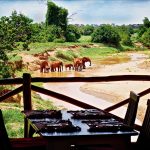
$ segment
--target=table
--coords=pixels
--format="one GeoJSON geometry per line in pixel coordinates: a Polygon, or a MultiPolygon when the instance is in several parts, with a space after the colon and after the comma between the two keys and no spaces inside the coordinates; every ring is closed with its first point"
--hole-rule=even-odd
{"type": "MultiPolygon", "coordinates": [[[[58,149],[65,150],[69,150],[71,145],[94,145],[92,150],[96,150],[94,148],[96,145],[98,146],[102,144],[110,145],[116,150],[123,150],[128,149],[128,145],[130,141],[131,136],[139,134],[131,128],[127,128],[126,130],[118,130],[120,129],[114,130],[115,129],[106,131],[108,130],[95,131],[93,132],[89,131],[89,125],[83,122],[84,119],[76,119],[72,118],[72,113],[64,110],[61,111],[60,111],[62,116],[61,119],[57,116],[58,117],[57,119],[53,118],[54,119],[48,118],[44,119],[38,118],[30,118],[28,114],[33,112],[24,112],[25,118],[27,119],[28,123],[27,132],[28,130],[28,137],[32,137],[32,135],[36,132],[41,136],[48,140],[49,146],[48,144],[48,149],[53,150],[60,150],[58,149]],[[49,122],[51,120],[67,120],[69,119],[75,127],[79,125],[80,129],[79,131],[78,128],[76,132],[63,132],[65,131],[57,132],[58,131],[52,132],[53,131],[48,132],[45,130],[41,130],[41,128],[40,124],[42,124],[43,126],[43,121],[49,122]]],[[[107,116],[108,114],[102,110],[99,110],[105,115],[103,116],[107,116]]],[[[92,119],[98,121],[103,119],[92,119]]],[[[88,110],[86,111],[90,111],[92,110],[88,110]]],[[[110,116],[113,117],[113,115],[110,116]]]]}

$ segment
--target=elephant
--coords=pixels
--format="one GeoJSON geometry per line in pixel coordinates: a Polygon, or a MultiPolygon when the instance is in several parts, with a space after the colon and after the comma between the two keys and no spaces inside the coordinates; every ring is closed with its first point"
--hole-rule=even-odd
{"type": "Polygon", "coordinates": [[[49,68],[50,70],[48,61],[44,61],[42,62],[41,62],[40,66],[40,70],[41,74],[43,71],[44,73],[49,72],[49,68]]]}
{"type": "Polygon", "coordinates": [[[83,67],[83,63],[82,58],[74,58],[73,62],[75,71],[82,71],[83,67]]]}
{"type": "Polygon", "coordinates": [[[74,68],[73,64],[65,64],[65,69],[67,70],[68,67],[70,71],[72,67],[72,71],[74,68]]]}
{"type": "Polygon", "coordinates": [[[58,72],[59,72],[63,71],[63,62],[61,61],[54,61],[50,63],[51,72],[55,72],[57,68],[58,72]]]}
{"type": "Polygon", "coordinates": [[[83,57],[82,59],[83,65],[83,69],[85,69],[86,68],[85,63],[88,62],[90,63],[90,67],[91,65],[91,59],[88,57],[83,57]]]}

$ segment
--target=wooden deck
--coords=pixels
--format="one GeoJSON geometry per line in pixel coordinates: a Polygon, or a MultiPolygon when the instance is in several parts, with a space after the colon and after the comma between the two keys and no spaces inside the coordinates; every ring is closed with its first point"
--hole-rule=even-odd
{"type": "MultiPolygon", "coordinates": [[[[37,77],[31,78],[31,75],[27,73],[24,73],[22,78],[6,79],[1,79],[0,81],[0,85],[10,85],[17,84],[20,86],[18,87],[12,91],[11,91],[0,97],[0,102],[4,101],[4,100],[21,92],[23,92],[23,98],[24,110],[32,110],[32,102],[31,97],[32,97],[31,93],[32,89],[33,91],[48,95],[61,100],[75,105],[85,109],[93,108],[97,108],[95,107],[90,105],[62,94],[33,85],[32,84],[32,83],[39,82],[47,83],[54,82],[99,82],[105,82],[124,81],[150,81],[150,75],[122,75],[110,76],[90,77],[53,77],[45,78],[37,77]]],[[[16,147],[16,150],[19,144],[24,147],[26,142],[30,142],[30,139],[26,138],[27,136],[27,122],[28,121],[24,120],[24,138],[12,139],[11,140],[13,147],[16,147]]],[[[104,110],[109,112],[122,106],[128,103],[129,101],[129,99],[125,99],[125,100],[118,102],[120,103],[115,104],[110,107],[109,107],[104,110]]],[[[142,91],[139,93],[137,93],[140,97],[145,96],[145,95],[150,93],[150,88],[149,88],[142,91]]],[[[140,130],[140,126],[139,125],[135,125],[135,129],[140,130]]],[[[39,140],[40,139],[35,139],[36,142],[40,143],[39,140]]],[[[45,141],[44,141],[42,142],[47,142],[45,141]]]]}

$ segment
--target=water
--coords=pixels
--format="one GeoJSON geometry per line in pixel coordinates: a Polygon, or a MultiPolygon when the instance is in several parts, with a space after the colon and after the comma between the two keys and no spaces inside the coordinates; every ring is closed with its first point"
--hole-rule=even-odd
{"type": "MultiPolygon", "coordinates": [[[[80,90],[80,87],[85,84],[84,82],[70,83],[66,83],[63,82],[59,83],[44,83],[44,88],[60,93],[78,100],[94,106],[99,108],[102,109],[106,108],[113,105],[113,103],[107,101],[92,95],[85,93],[80,90]]],[[[45,77],[79,77],[88,76],[88,72],[87,74],[85,70],[88,70],[88,68],[90,68],[88,64],[87,63],[87,69],[86,69],[82,71],[84,72],[77,72],[73,70],[69,71],[58,72],[40,73],[39,71],[36,75],[36,76],[45,77]]],[[[41,94],[41,97],[46,100],[51,100],[54,104],[55,106],[67,109],[75,110],[78,109],[82,109],[76,106],[63,101],[57,99],[46,95],[41,94]]],[[[124,117],[124,115],[126,111],[126,107],[121,107],[121,108],[114,110],[113,113],[115,113],[121,117],[124,117]]]]}

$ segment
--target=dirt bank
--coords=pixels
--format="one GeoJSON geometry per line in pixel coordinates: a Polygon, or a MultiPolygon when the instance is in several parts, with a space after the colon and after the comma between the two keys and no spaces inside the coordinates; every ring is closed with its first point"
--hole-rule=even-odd
{"type": "MultiPolygon", "coordinates": [[[[149,82],[145,81],[139,81],[141,82],[133,81],[117,81],[119,82],[99,83],[89,83],[85,84],[80,88],[83,92],[94,95],[97,97],[104,99],[113,103],[116,103],[129,97],[129,94],[131,90],[136,91],[134,92],[138,93],[148,88],[149,88],[149,82]]],[[[126,63],[110,65],[100,66],[96,71],[92,72],[90,72],[89,70],[88,75],[95,76],[100,76],[119,75],[127,75],[132,74],[145,75],[150,73],[150,68],[148,64],[150,64],[148,56],[145,55],[140,53],[130,53],[128,54],[131,58],[131,61],[130,61],[126,63]]],[[[138,119],[143,120],[143,118],[145,111],[147,99],[150,98],[150,94],[147,95],[141,98],[139,105],[138,114],[138,119]]]]}

